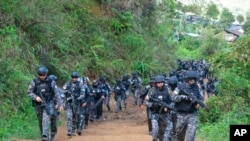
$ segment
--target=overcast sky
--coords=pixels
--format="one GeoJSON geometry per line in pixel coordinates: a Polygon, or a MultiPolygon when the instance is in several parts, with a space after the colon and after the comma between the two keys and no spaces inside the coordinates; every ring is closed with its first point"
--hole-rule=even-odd
{"type": "Polygon", "coordinates": [[[189,3],[193,3],[202,2],[204,1],[208,3],[212,1],[219,6],[217,7],[219,8],[224,8],[222,7],[228,8],[236,17],[239,14],[243,14],[244,16],[246,12],[250,11],[250,0],[177,0],[186,4],[189,3]]]}

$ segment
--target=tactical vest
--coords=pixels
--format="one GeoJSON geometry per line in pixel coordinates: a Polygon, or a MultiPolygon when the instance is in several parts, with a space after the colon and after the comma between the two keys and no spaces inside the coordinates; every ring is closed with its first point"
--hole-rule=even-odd
{"type": "Polygon", "coordinates": [[[135,88],[139,88],[140,87],[139,85],[140,81],[139,83],[139,78],[137,76],[136,78],[134,77],[131,79],[132,83],[132,87],[135,88]]]}
{"type": "Polygon", "coordinates": [[[72,94],[75,99],[79,97],[81,92],[81,86],[80,88],[81,83],[82,82],[78,81],[75,83],[74,83],[71,81],[70,80],[68,87],[67,85],[67,90],[69,90],[72,94]]]}
{"type": "Polygon", "coordinates": [[[83,86],[83,89],[82,90],[86,98],[89,96],[90,92],[90,90],[88,86],[83,86]]]}
{"type": "MultiPolygon", "coordinates": [[[[37,93],[35,94],[42,98],[42,100],[46,102],[46,103],[52,101],[55,94],[54,93],[52,87],[52,81],[49,79],[47,77],[45,81],[41,81],[37,78],[36,78],[33,80],[35,84],[34,93],[37,93]]],[[[33,101],[33,104],[42,104],[35,101],[33,101]]]]}
{"type": "Polygon", "coordinates": [[[124,90],[124,86],[122,85],[117,85],[114,87],[114,91],[116,95],[117,96],[121,96],[123,94],[124,90]]]}
{"type": "MultiPolygon", "coordinates": [[[[154,88],[152,97],[156,99],[158,99],[168,104],[172,103],[171,102],[170,96],[168,92],[168,90],[166,86],[163,86],[163,88],[160,92],[157,88],[154,88]]],[[[160,107],[159,103],[153,103],[153,104],[150,108],[150,109],[152,112],[156,112],[156,113],[160,111],[161,105],[160,107]]]]}
{"type": "Polygon", "coordinates": [[[107,84],[105,83],[99,83],[99,86],[101,89],[108,90],[107,84]]]}
{"type": "MultiPolygon", "coordinates": [[[[196,103],[192,103],[192,101],[188,100],[181,100],[180,102],[176,102],[175,105],[175,107],[178,112],[189,112],[187,113],[195,111],[196,109],[195,107],[196,103]]],[[[188,87],[186,84],[184,89],[189,93],[190,93],[194,94],[197,98],[197,95],[199,95],[199,90],[198,86],[197,86],[193,88],[188,88],[188,87]]]]}
{"type": "Polygon", "coordinates": [[[122,82],[126,89],[128,89],[130,85],[130,83],[129,79],[126,79],[122,80],[122,82]]]}
{"type": "Polygon", "coordinates": [[[99,99],[104,93],[103,89],[101,89],[101,88],[97,86],[98,87],[93,87],[93,90],[92,88],[91,93],[93,93],[95,95],[95,99],[99,99]]]}

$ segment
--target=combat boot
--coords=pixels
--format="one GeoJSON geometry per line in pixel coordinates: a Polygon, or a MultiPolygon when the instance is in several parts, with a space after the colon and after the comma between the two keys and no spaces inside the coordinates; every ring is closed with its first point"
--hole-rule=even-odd
{"type": "Polygon", "coordinates": [[[55,141],[55,137],[56,136],[52,135],[51,134],[50,141],[55,141]]]}
{"type": "Polygon", "coordinates": [[[77,134],[80,135],[81,135],[82,131],[82,128],[80,126],[78,130],[77,129],[77,134]]]}
{"type": "Polygon", "coordinates": [[[87,129],[88,127],[88,125],[86,123],[84,126],[84,129],[87,129]]]}
{"type": "Polygon", "coordinates": [[[73,132],[68,131],[67,136],[71,137],[74,136],[75,136],[74,130],[73,132]]]}
{"type": "Polygon", "coordinates": [[[48,141],[48,137],[45,135],[43,135],[41,141],[48,141]]]}

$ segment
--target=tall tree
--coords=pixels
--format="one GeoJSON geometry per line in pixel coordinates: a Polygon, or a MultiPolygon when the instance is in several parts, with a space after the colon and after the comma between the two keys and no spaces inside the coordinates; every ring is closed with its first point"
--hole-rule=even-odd
{"type": "Polygon", "coordinates": [[[245,20],[243,15],[241,14],[239,14],[239,16],[238,14],[236,18],[239,23],[245,22],[243,21],[245,20]]]}
{"type": "Polygon", "coordinates": [[[234,18],[234,14],[233,16],[232,12],[230,12],[227,8],[223,8],[220,18],[220,22],[225,25],[232,23],[235,19],[234,18]]]}
{"type": "Polygon", "coordinates": [[[219,14],[220,13],[218,8],[216,4],[212,3],[210,3],[206,9],[206,14],[208,18],[217,19],[217,18],[219,14]]]}
{"type": "Polygon", "coordinates": [[[197,14],[197,15],[202,13],[202,10],[200,6],[196,4],[191,4],[193,5],[189,5],[184,8],[184,12],[191,12],[197,14]]]}
{"type": "Polygon", "coordinates": [[[243,26],[243,29],[247,32],[249,32],[250,30],[250,11],[246,13],[246,18],[245,22],[243,26]]]}

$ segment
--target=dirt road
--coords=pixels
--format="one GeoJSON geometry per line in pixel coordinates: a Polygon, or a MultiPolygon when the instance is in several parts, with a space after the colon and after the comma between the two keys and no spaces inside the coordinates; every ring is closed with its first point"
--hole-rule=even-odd
{"type": "MultiPolygon", "coordinates": [[[[132,141],[141,140],[146,141],[150,141],[152,137],[148,135],[148,131],[146,118],[146,114],[145,110],[139,110],[141,109],[137,106],[133,106],[130,102],[130,104],[127,109],[124,110],[119,113],[111,112],[107,112],[107,110],[105,106],[104,109],[104,113],[103,113],[105,120],[104,119],[100,121],[89,122],[89,126],[88,129],[84,129],[82,135],[80,136],[77,135],[70,138],[65,134],[67,134],[67,130],[66,125],[64,125],[59,128],[59,132],[56,138],[56,141],[128,141],[128,140],[132,141]]],[[[115,108],[115,103],[112,99],[111,104],[113,112],[115,108]]]]}
{"type": "MultiPolygon", "coordinates": [[[[112,112],[107,112],[107,110],[105,106],[104,107],[104,111],[103,115],[105,119],[104,119],[100,121],[89,122],[89,126],[87,129],[83,129],[82,135],[81,136],[77,135],[70,138],[67,135],[67,129],[65,119],[66,119],[65,114],[65,112],[61,114],[60,118],[60,122],[61,120],[63,125],[59,126],[58,133],[56,137],[56,141],[139,141],[137,140],[146,141],[151,141],[152,137],[148,134],[148,129],[147,122],[146,113],[145,109],[141,110],[138,106],[133,106],[132,103],[132,97],[130,97],[129,104],[129,105],[127,109],[123,109],[122,111],[118,113],[112,112]]],[[[113,111],[115,110],[115,102],[112,98],[111,102],[111,106],[113,111]]],[[[39,140],[23,140],[13,139],[10,141],[41,141],[39,140]]],[[[197,140],[195,141],[199,141],[201,140],[197,140]]]]}
{"type": "MultiPolygon", "coordinates": [[[[63,125],[59,126],[58,133],[56,137],[56,141],[139,141],[137,140],[144,141],[151,141],[152,137],[148,134],[148,130],[147,123],[146,113],[145,109],[141,110],[138,106],[133,106],[132,103],[132,97],[130,97],[129,104],[128,108],[124,110],[119,113],[111,112],[107,112],[107,110],[105,106],[104,107],[104,111],[103,115],[105,119],[105,120],[90,122],[89,121],[89,125],[88,129],[83,129],[83,132],[81,136],[77,135],[70,138],[67,135],[67,129],[65,120],[66,118],[64,113],[61,114],[60,120],[62,124],[63,125]]],[[[115,110],[115,102],[112,98],[111,102],[111,106],[113,111],[115,110]]],[[[34,141],[34,140],[22,140],[14,139],[10,141],[34,141]]],[[[39,141],[40,140],[36,140],[35,141],[39,141]]]]}
{"type": "MultiPolygon", "coordinates": [[[[147,141],[151,141],[151,137],[148,133],[147,122],[146,117],[146,113],[145,109],[141,110],[138,106],[133,106],[132,103],[132,97],[130,97],[129,102],[127,109],[123,109],[122,111],[118,113],[112,112],[107,112],[107,110],[105,106],[104,107],[104,111],[103,116],[105,120],[104,119],[100,121],[89,122],[89,126],[88,129],[83,129],[82,135],[81,136],[77,135],[70,138],[67,136],[67,132],[65,112],[60,115],[60,121],[63,125],[59,126],[58,133],[56,137],[56,141],[129,141],[135,141],[140,140],[147,141]]],[[[113,98],[112,97],[110,105],[113,111],[115,110],[115,102],[113,98]]],[[[38,140],[25,140],[13,139],[10,141],[40,141],[38,140]]]]}

